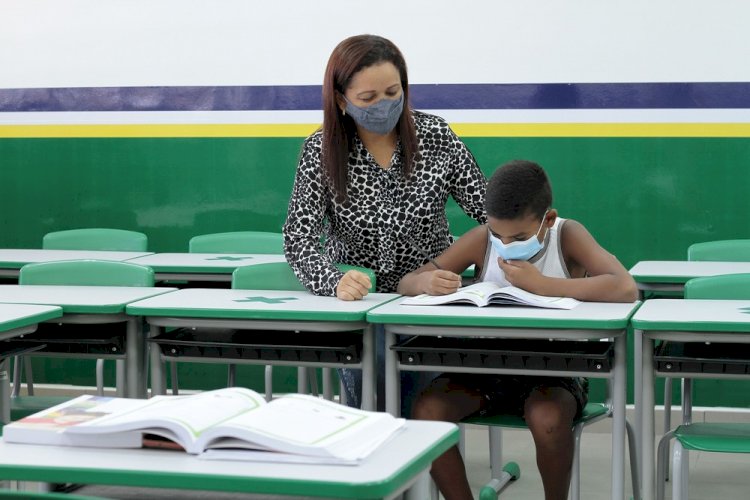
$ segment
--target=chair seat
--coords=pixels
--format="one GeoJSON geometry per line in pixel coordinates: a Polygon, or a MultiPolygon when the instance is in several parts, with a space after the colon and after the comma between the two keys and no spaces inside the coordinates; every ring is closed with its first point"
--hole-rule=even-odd
{"type": "Polygon", "coordinates": [[[739,453],[750,453],[750,424],[742,423],[697,423],[688,425],[681,425],[675,431],[674,435],[681,443],[684,448],[691,450],[714,452],[739,453]]]}
{"type": "MultiPolygon", "coordinates": [[[[522,417],[508,414],[503,414],[485,417],[479,416],[474,416],[468,417],[461,422],[491,426],[499,426],[513,428],[527,428],[526,422],[522,417]]],[[[574,421],[574,425],[594,419],[608,414],[610,408],[606,405],[601,403],[588,403],[584,408],[581,417],[574,421]]]]}

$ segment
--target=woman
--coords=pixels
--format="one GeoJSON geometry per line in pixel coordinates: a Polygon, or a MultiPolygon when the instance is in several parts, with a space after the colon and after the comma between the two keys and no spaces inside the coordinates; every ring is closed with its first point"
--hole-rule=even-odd
{"type": "MultiPolygon", "coordinates": [[[[373,35],[359,35],[344,40],[335,48],[328,61],[323,84],[323,126],[304,141],[283,232],[285,255],[301,282],[314,293],[353,300],[364,298],[370,285],[368,276],[356,271],[340,272],[334,262],[370,268],[375,272],[377,292],[395,292],[400,279],[446,249],[452,243],[445,208],[448,196],[452,196],[467,214],[482,224],[486,222],[484,207],[486,180],[472,155],[443,119],[410,109],[406,64],[398,48],[389,40],[373,35]]],[[[349,404],[359,406],[360,371],[342,370],[349,404]]]]}

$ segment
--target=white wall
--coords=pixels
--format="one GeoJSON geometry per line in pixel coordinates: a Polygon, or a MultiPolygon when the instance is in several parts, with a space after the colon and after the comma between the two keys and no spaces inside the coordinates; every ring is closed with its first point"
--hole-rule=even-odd
{"type": "Polygon", "coordinates": [[[718,81],[750,81],[750,2],[743,0],[634,0],[623,2],[604,0],[480,0],[476,1],[436,0],[272,0],[0,0],[0,88],[107,86],[319,84],[328,55],[341,38],[368,31],[391,38],[405,53],[413,83],[490,83],[718,81]]]}

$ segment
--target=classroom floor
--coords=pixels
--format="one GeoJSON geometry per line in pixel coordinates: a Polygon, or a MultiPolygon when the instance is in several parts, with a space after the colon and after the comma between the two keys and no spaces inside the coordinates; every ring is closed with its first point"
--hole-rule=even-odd
{"type": "MultiPolygon", "coordinates": [[[[690,499],[712,499],[721,498],[727,500],[747,498],[747,474],[750,469],[750,455],[694,453],[690,455],[690,499]]],[[[598,428],[582,434],[582,455],[581,500],[602,500],[610,497],[610,470],[611,438],[606,423],[600,423],[598,428]]],[[[519,500],[543,500],[543,492],[538,471],[535,464],[534,452],[530,434],[525,430],[508,430],[503,433],[504,455],[507,460],[515,460],[521,467],[521,477],[516,483],[509,486],[501,497],[519,500]]],[[[124,500],[148,499],[161,500],[196,500],[200,499],[223,500],[237,499],[252,500],[282,500],[279,496],[223,494],[212,492],[190,492],[182,490],[164,490],[99,486],[85,486],[74,493],[124,500]]],[[[485,427],[469,426],[467,433],[468,466],[470,482],[477,498],[479,490],[489,476],[487,433],[485,427]]],[[[631,498],[630,475],[627,471],[626,498],[631,498]]],[[[668,483],[666,498],[671,499],[671,483],[668,483]]]]}

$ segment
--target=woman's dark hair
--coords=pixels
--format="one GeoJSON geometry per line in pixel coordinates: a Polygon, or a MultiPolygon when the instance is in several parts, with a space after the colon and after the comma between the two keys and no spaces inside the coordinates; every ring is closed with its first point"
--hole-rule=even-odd
{"type": "Polygon", "coordinates": [[[343,114],[337,103],[337,95],[345,92],[355,74],[363,69],[382,62],[391,62],[399,72],[402,86],[404,105],[401,116],[396,126],[402,149],[404,174],[408,176],[411,172],[416,159],[418,142],[409,103],[409,90],[406,63],[400,51],[391,41],[376,35],[358,35],[346,39],[339,43],[330,56],[325,73],[322,92],[323,114],[322,163],[337,199],[344,201],[347,197],[348,159],[356,132],[356,127],[352,117],[343,114]]]}
{"type": "Polygon", "coordinates": [[[496,170],[489,180],[486,194],[485,205],[487,215],[498,219],[513,220],[533,215],[540,218],[552,205],[552,195],[551,186],[547,175],[543,168],[534,162],[523,160],[513,160],[503,165],[496,170]]]}

